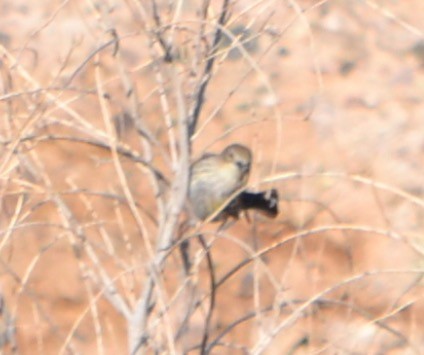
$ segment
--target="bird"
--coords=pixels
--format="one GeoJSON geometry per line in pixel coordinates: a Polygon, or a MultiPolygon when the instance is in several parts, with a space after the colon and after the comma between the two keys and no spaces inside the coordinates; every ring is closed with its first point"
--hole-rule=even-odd
{"type": "Polygon", "coordinates": [[[214,154],[208,153],[204,155],[198,160],[193,163],[190,170],[189,197],[192,210],[195,216],[200,220],[204,221],[216,213],[216,215],[211,222],[224,221],[231,217],[237,220],[242,212],[252,209],[260,211],[270,217],[275,217],[278,213],[278,192],[274,189],[257,193],[244,190],[248,180],[252,162],[252,153],[249,147],[236,143],[228,146],[219,154],[214,154]],[[232,199],[229,198],[236,193],[232,199]]]}

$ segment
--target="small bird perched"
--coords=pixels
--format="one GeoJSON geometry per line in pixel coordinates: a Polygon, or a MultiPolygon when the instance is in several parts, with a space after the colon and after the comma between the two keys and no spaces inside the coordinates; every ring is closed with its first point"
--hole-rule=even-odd
{"type": "MultiPolygon", "coordinates": [[[[189,194],[189,198],[192,209],[197,218],[203,221],[215,213],[221,208],[221,210],[212,221],[223,221],[222,227],[230,217],[238,219],[241,213],[250,209],[254,209],[264,213],[270,217],[275,217],[278,213],[278,192],[274,189],[269,191],[256,193],[243,190],[230,200],[230,197],[240,190],[244,188],[248,180],[252,159],[252,154],[249,148],[239,144],[232,144],[227,147],[219,154],[206,154],[192,164],[190,172],[189,194]],[[225,202],[227,202],[226,207],[222,208],[225,202]]],[[[187,274],[190,272],[191,266],[189,254],[189,239],[181,241],[180,247],[184,268],[187,274]]]]}
{"type": "MultiPolygon", "coordinates": [[[[237,191],[243,188],[247,183],[250,171],[252,158],[252,154],[249,148],[239,144],[232,144],[227,147],[219,154],[206,154],[194,163],[191,168],[191,172],[189,190],[189,197],[194,214],[201,220],[205,220],[215,212],[237,191]]],[[[259,210],[271,217],[275,217],[278,212],[278,192],[273,188],[270,192],[264,192],[256,193],[243,191],[232,199],[222,211],[215,217],[213,221],[225,220],[229,217],[238,218],[240,213],[244,210],[253,209],[259,210]]]]}

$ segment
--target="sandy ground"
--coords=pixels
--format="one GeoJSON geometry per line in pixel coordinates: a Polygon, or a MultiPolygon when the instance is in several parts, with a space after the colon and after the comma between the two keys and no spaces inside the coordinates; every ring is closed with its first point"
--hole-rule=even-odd
{"type": "MultiPolygon", "coordinates": [[[[233,324],[213,353],[243,353],[253,349],[269,354],[310,353],[339,354],[417,354],[424,350],[422,267],[423,263],[424,89],[424,3],[420,0],[401,1],[362,1],[234,2],[229,29],[246,26],[254,40],[244,53],[223,50],[217,61],[193,144],[193,159],[205,151],[218,151],[228,143],[241,142],[251,147],[255,158],[249,189],[277,188],[281,198],[279,216],[273,221],[252,213],[249,221],[242,219],[217,237],[215,225],[203,226],[218,280],[256,251],[269,250],[245,265],[216,290],[216,302],[210,328],[210,341],[233,324]]],[[[172,82],[156,72],[150,58],[160,51],[147,40],[142,9],[151,14],[151,9],[132,2],[116,1],[107,5],[80,1],[4,1],[1,5],[0,41],[2,48],[1,138],[4,143],[0,157],[1,195],[1,283],[3,323],[16,325],[16,334],[4,347],[5,353],[34,354],[79,353],[127,354],[127,323],[108,297],[104,281],[95,276],[105,272],[131,309],[144,288],[145,271],[151,256],[147,245],[154,245],[157,229],[150,217],[159,214],[153,188],[142,166],[124,157],[117,166],[110,151],[78,142],[34,139],[48,134],[109,139],[116,123],[123,124],[119,139],[141,155],[146,152],[134,125],[123,118],[133,104],[121,72],[125,70],[137,93],[141,120],[155,141],[152,163],[172,180],[172,134],[178,112],[172,82]],[[111,27],[122,37],[117,55],[113,56],[113,45],[96,52],[97,48],[111,39],[111,27]],[[143,224],[136,220],[126,200],[127,193],[134,197],[143,224]],[[169,101],[164,105],[157,84],[162,83],[169,101]],[[107,105],[98,95],[100,82],[107,105]],[[18,139],[31,136],[27,142],[18,139]]],[[[169,319],[152,326],[152,343],[167,345],[164,324],[175,328],[184,307],[184,292],[177,294],[185,279],[177,252],[168,260],[163,281],[164,301],[172,305],[169,319]]],[[[197,2],[187,0],[181,10],[177,37],[183,99],[189,102],[193,88],[187,68],[193,68],[197,2]]],[[[188,333],[175,343],[177,354],[201,342],[207,305],[193,315],[188,333]]],[[[191,281],[198,295],[208,294],[210,276],[201,246],[193,242],[191,256],[200,258],[191,281]]],[[[173,20],[166,1],[160,7],[162,21],[173,20]]],[[[163,73],[171,72],[162,62],[163,73]]]]}

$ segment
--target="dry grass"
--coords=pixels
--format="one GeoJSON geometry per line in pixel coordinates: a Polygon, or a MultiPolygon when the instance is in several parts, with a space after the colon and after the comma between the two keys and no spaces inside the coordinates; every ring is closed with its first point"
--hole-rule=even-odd
{"type": "Polygon", "coordinates": [[[423,232],[423,106],[420,94],[424,82],[420,1],[409,7],[387,1],[189,1],[116,1],[112,3],[46,0],[32,4],[9,2],[3,5],[4,28],[0,34],[1,70],[0,176],[1,180],[0,248],[1,286],[0,313],[2,317],[0,344],[6,353],[97,353],[101,354],[182,353],[420,353],[424,343],[422,286],[423,232]],[[254,215],[223,230],[210,223],[194,226],[188,223],[186,196],[190,163],[206,150],[216,150],[235,140],[251,146],[256,157],[249,188],[276,187],[282,197],[278,219],[270,220],[254,215]],[[191,271],[186,274],[179,246],[187,242],[191,271]]]}

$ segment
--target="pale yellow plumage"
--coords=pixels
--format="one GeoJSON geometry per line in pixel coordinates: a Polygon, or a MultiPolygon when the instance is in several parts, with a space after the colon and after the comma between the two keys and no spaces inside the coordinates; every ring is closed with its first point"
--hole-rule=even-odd
{"type": "Polygon", "coordinates": [[[192,165],[189,190],[189,197],[194,214],[200,219],[203,220],[214,213],[234,192],[246,185],[249,175],[251,165],[252,155],[250,149],[240,144],[232,144],[226,148],[219,154],[210,154],[201,158],[192,165]]]}

